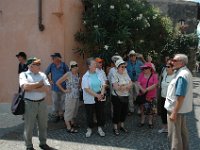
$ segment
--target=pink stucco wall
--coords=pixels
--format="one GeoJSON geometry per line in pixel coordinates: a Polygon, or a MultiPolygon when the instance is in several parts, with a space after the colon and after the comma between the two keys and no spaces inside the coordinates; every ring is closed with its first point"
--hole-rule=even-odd
{"type": "MultiPolygon", "coordinates": [[[[15,56],[19,51],[25,51],[28,56],[35,56],[41,58],[42,62],[42,71],[44,71],[47,66],[51,61],[50,54],[54,52],[60,52],[64,56],[63,60],[68,64],[71,59],[78,61],[78,63],[83,64],[84,60],[78,55],[73,53],[72,49],[77,47],[77,44],[74,40],[74,34],[80,29],[81,25],[81,16],[83,8],[81,0],[43,0],[43,24],[45,25],[45,29],[43,32],[39,31],[38,26],[38,0],[1,0],[0,3],[0,57],[1,63],[0,67],[1,72],[0,79],[0,102],[11,102],[12,97],[13,93],[17,92],[18,88],[18,76],[17,72],[18,62],[15,56]],[[59,12],[64,15],[60,16],[54,15],[59,12]]],[[[48,98],[49,103],[51,98],[48,98]]]]}

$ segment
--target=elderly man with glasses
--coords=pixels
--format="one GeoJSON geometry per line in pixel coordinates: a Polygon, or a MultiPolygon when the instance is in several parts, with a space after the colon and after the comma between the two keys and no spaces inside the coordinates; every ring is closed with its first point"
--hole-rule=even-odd
{"type": "Polygon", "coordinates": [[[173,59],[173,69],[176,70],[175,74],[175,78],[171,81],[168,87],[166,99],[165,104],[165,108],[167,109],[168,113],[167,120],[168,118],[168,134],[171,145],[171,149],[174,150],[188,150],[189,148],[188,136],[188,132],[186,124],[186,118],[185,114],[191,112],[192,110],[192,102],[193,98],[192,89],[193,88],[192,83],[192,75],[188,68],[186,66],[188,62],[188,57],[184,54],[176,54],[173,59]]]}
{"type": "Polygon", "coordinates": [[[20,87],[24,89],[25,91],[25,97],[24,95],[25,100],[25,104],[24,125],[24,136],[26,147],[27,150],[34,150],[32,142],[32,134],[35,122],[37,121],[39,132],[40,148],[44,149],[45,150],[50,150],[51,148],[46,144],[47,134],[47,106],[45,102],[46,93],[51,90],[50,89],[50,84],[48,80],[46,75],[42,72],[40,71],[40,67],[41,63],[40,59],[39,59],[35,57],[27,59],[27,63],[28,67],[28,71],[20,73],[19,79],[20,87]]]}

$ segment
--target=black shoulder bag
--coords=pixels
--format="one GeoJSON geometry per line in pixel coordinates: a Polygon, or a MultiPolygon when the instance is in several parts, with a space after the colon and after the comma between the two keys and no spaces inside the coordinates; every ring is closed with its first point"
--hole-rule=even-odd
{"type": "MultiPolygon", "coordinates": [[[[23,89],[22,91],[16,94],[14,94],[14,95],[11,106],[11,111],[13,115],[23,115],[25,111],[25,107],[24,98],[25,90],[23,89]]],[[[26,72],[25,74],[26,78],[27,78],[26,72]]]]}
{"type": "MultiPolygon", "coordinates": [[[[135,104],[140,105],[145,103],[146,102],[146,98],[147,92],[141,95],[138,95],[135,101],[134,102],[135,104]]],[[[146,89],[148,86],[148,84],[150,79],[152,75],[153,74],[151,74],[148,79],[146,85],[146,89]]]]}

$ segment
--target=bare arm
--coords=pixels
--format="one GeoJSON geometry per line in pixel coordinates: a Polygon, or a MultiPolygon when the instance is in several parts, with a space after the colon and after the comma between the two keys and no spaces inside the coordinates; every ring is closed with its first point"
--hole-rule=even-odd
{"type": "Polygon", "coordinates": [[[66,91],[62,86],[61,84],[65,81],[68,80],[68,77],[66,72],[56,83],[56,84],[61,91],[65,93],[66,93],[66,91]]]}
{"type": "Polygon", "coordinates": [[[26,91],[30,91],[34,90],[38,88],[42,88],[40,87],[44,86],[43,81],[42,79],[40,82],[34,83],[27,83],[23,85],[24,90],[26,91]]]}
{"type": "Polygon", "coordinates": [[[41,92],[46,92],[46,93],[50,91],[50,86],[46,85],[42,85],[44,86],[34,89],[34,91],[41,92]]]}
{"type": "Polygon", "coordinates": [[[158,86],[158,84],[154,84],[152,85],[147,88],[146,87],[146,92],[149,91],[153,90],[154,89],[158,86]]]}

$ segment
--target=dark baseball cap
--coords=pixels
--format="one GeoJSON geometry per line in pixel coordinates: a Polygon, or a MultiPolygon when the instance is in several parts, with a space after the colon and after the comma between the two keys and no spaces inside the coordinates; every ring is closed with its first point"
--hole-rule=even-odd
{"type": "Polygon", "coordinates": [[[26,64],[29,65],[35,63],[41,63],[41,60],[35,57],[32,57],[28,58],[28,59],[26,64]]]}
{"type": "Polygon", "coordinates": [[[55,57],[57,57],[62,58],[60,53],[55,53],[50,56],[54,58],[55,57]]]}
{"type": "Polygon", "coordinates": [[[20,57],[26,58],[27,56],[25,52],[18,52],[20,53],[16,54],[16,57],[22,56],[20,57]]]}

